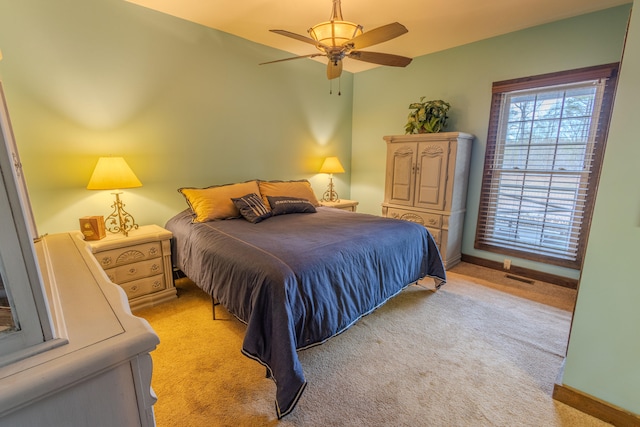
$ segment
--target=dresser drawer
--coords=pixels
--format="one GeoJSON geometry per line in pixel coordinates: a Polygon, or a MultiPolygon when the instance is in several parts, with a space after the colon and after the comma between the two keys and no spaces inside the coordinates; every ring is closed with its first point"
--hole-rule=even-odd
{"type": "Polygon", "coordinates": [[[92,241],[86,241],[98,264],[105,272],[111,281],[119,286],[125,291],[132,311],[146,307],[151,307],[159,303],[173,299],[177,296],[172,274],[171,261],[171,232],[156,225],[144,225],[129,232],[127,236],[120,233],[113,233],[100,240],[92,241]]]}
{"type": "Polygon", "coordinates": [[[431,229],[438,229],[442,227],[442,215],[433,214],[429,213],[392,208],[388,208],[387,215],[389,217],[418,223],[431,229]]]}
{"type": "Polygon", "coordinates": [[[160,242],[152,242],[123,248],[109,250],[94,254],[97,260],[104,269],[112,268],[121,265],[153,258],[158,257],[162,254],[160,242]]]}
{"type": "Polygon", "coordinates": [[[443,216],[441,215],[395,208],[388,208],[386,216],[388,217],[418,223],[426,228],[433,237],[436,244],[440,248],[442,234],[443,216]]]}
{"type": "Polygon", "coordinates": [[[120,285],[125,291],[129,299],[145,295],[148,295],[162,290],[166,288],[163,274],[158,274],[158,275],[132,281],[120,285]]]}
{"type": "Polygon", "coordinates": [[[438,229],[434,229],[429,227],[426,227],[429,232],[432,236],[437,246],[440,247],[441,243],[442,230],[438,229]]]}
{"type": "Polygon", "coordinates": [[[134,280],[143,278],[163,273],[162,258],[155,258],[148,260],[129,264],[109,269],[105,269],[105,271],[112,282],[120,284],[134,280]]]}

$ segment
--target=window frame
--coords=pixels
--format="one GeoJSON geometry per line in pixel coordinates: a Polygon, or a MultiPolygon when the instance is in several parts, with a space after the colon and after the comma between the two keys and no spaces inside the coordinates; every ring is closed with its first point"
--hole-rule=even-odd
{"type": "Polygon", "coordinates": [[[492,85],[492,96],[484,166],[474,247],[477,249],[568,268],[580,269],[583,262],[599,178],[604,154],[617,81],[619,62],[601,65],[496,82],[492,85]],[[492,186],[496,185],[493,167],[499,147],[497,139],[500,131],[501,118],[504,113],[502,100],[505,94],[517,91],[540,89],[541,92],[553,86],[563,85],[601,79],[606,81],[601,101],[601,106],[593,149],[592,164],[588,180],[583,219],[577,234],[578,238],[576,260],[553,257],[520,249],[494,245],[488,242],[488,229],[491,218],[486,214],[491,204],[492,186]]]}

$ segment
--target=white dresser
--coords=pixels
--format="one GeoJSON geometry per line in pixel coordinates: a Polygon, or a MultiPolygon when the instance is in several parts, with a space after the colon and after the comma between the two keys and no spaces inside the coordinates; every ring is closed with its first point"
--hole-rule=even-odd
{"type": "Polygon", "coordinates": [[[387,144],[387,158],[384,201],[382,205],[382,216],[402,219],[422,224],[429,230],[438,245],[445,267],[450,268],[460,262],[462,236],[468,183],[469,167],[473,135],[459,132],[387,136],[383,137],[387,144]]]}
{"type": "Polygon", "coordinates": [[[151,388],[153,363],[149,353],[159,344],[159,339],[146,320],[132,315],[122,289],[107,280],[79,232],[46,235],[35,246],[55,328],[55,338],[38,353],[17,356],[14,361],[0,360],[0,389],[0,427],[32,426],[155,427],[153,407],[157,399],[151,388]]]}

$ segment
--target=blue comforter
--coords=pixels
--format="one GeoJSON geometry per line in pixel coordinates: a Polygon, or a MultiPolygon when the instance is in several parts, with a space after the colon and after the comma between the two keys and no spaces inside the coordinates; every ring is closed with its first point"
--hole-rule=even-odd
{"type": "Polygon", "coordinates": [[[168,221],[166,228],[174,233],[173,250],[174,264],[199,286],[222,304],[231,313],[247,324],[242,353],[262,363],[276,383],[276,408],[279,419],[294,409],[307,383],[296,351],[318,344],[347,329],[362,316],[369,313],[410,284],[424,277],[433,277],[438,287],[447,279],[435,241],[423,226],[405,221],[320,207],[317,213],[292,214],[275,216],[254,225],[242,218],[193,224],[190,210],[183,211],[168,221]]]}

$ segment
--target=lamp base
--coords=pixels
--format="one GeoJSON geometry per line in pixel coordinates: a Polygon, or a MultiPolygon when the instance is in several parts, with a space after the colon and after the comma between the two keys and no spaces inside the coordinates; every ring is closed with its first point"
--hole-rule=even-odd
{"type": "Polygon", "coordinates": [[[116,199],[113,205],[111,206],[114,210],[105,220],[105,228],[112,233],[121,233],[128,237],[128,232],[139,227],[135,222],[134,217],[123,209],[124,205],[118,196],[123,192],[114,192],[116,199]]]}
{"type": "Polygon", "coordinates": [[[330,176],[330,180],[328,188],[323,195],[322,199],[323,201],[334,202],[339,202],[340,200],[338,195],[334,188],[334,185],[332,180],[332,176],[330,176]]]}
{"type": "Polygon", "coordinates": [[[337,193],[334,191],[327,190],[323,195],[322,200],[322,201],[333,202],[339,202],[340,200],[337,193]]]}

